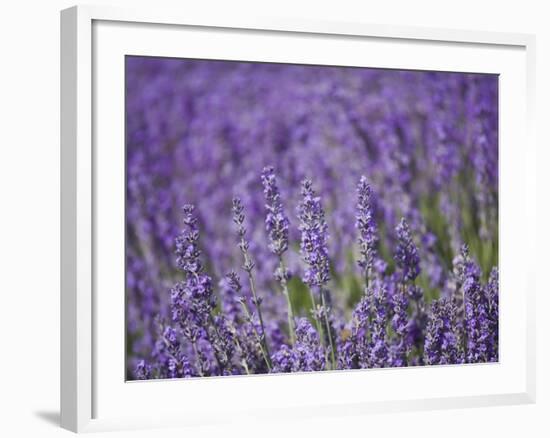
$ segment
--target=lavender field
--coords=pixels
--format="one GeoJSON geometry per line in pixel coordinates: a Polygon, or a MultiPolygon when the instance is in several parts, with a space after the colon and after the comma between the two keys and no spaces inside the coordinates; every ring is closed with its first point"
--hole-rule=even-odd
{"type": "Polygon", "coordinates": [[[139,57],[126,57],[126,226],[127,376],[129,380],[494,362],[498,361],[498,76],[491,75],[139,57]]]}

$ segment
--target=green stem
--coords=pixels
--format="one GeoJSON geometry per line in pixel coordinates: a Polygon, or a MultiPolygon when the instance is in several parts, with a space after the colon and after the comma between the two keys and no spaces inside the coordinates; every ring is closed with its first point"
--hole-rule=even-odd
{"type": "Polygon", "coordinates": [[[248,274],[249,281],[254,303],[256,307],[258,313],[258,317],[262,331],[264,347],[269,358],[270,356],[269,347],[268,347],[265,328],[261,311],[261,307],[257,295],[256,291],[254,278],[251,271],[246,270],[248,274]]]}
{"type": "Polygon", "coordinates": [[[262,338],[257,331],[252,319],[251,313],[250,313],[248,308],[244,302],[245,301],[241,301],[243,308],[248,320],[250,321],[253,330],[260,348],[262,355],[267,366],[269,371],[271,371],[271,362],[268,355],[267,355],[263,345],[262,338]]]}
{"type": "Polygon", "coordinates": [[[309,288],[310,297],[312,305],[312,313],[315,323],[318,332],[320,337],[321,342],[324,346],[324,340],[322,334],[322,327],[318,318],[317,319],[316,310],[316,304],[313,291],[309,288]]]}
{"type": "Polygon", "coordinates": [[[200,375],[200,377],[204,377],[204,375],[202,371],[202,367],[200,364],[199,359],[199,355],[195,340],[194,342],[193,340],[192,343],[193,350],[195,354],[195,360],[196,364],[195,365],[200,375]]]}
{"type": "Polygon", "coordinates": [[[248,365],[241,345],[238,337],[237,332],[233,324],[229,322],[229,327],[233,336],[234,336],[236,346],[238,351],[241,358],[241,363],[247,375],[251,374],[250,373],[248,365]]]}
{"type": "MultiPolygon", "coordinates": [[[[209,319],[211,327],[213,327],[215,334],[219,342],[221,339],[221,337],[218,329],[215,323],[214,318],[211,313],[210,315],[209,313],[209,319]]],[[[225,370],[225,366],[223,366],[217,353],[216,354],[216,350],[214,347],[214,356],[217,364],[220,369],[221,374],[223,375],[223,371],[225,370]]],[[[210,333],[209,334],[207,329],[206,334],[208,339],[211,344],[213,344],[210,333]]],[[[227,358],[228,360],[231,358],[227,358]]]]}
{"type": "Polygon", "coordinates": [[[316,311],[316,304],[314,294],[311,288],[310,286],[309,291],[312,304],[312,313],[321,344],[325,353],[325,360],[327,364],[328,362],[328,354],[327,354],[325,342],[324,337],[324,333],[321,322],[320,321],[317,316],[316,311]]]}
{"type": "Polygon", "coordinates": [[[263,343],[268,357],[270,357],[269,347],[267,342],[266,335],[265,327],[262,316],[260,303],[257,296],[254,278],[252,271],[254,265],[250,257],[246,248],[244,237],[241,237],[241,250],[243,255],[244,261],[243,268],[247,273],[249,281],[251,292],[253,296],[253,300],[256,307],[258,313],[258,317],[260,324],[263,336],[263,343]]]}
{"type": "Polygon", "coordinates": [[[289,333],[291,344],[295,344],[295,336],[294,315],[286,278],[286,268],[283,261],[282,256],[279,256],[279,268],[281,275],[280,281],[287,303],[288,311],[287,309],[288,323],[289,333]]]}
{"type": "Polygon", "coordinates": [[[324,310],[324,317],[326,326],[327,334],[329,341],[330,347],[331,359],[332,369],[336,369],[336,365],[334,345],[333,343],[331,330],[329,321],[328,316],[328,308],[326,305],[325,295],[325,291],[321,288],[320,292],[322,303],[324,310]]]}

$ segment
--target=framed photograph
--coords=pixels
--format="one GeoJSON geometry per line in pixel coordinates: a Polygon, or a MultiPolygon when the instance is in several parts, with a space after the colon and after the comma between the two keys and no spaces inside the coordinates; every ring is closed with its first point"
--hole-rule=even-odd
{"type": "Polygon", "coordinates": [[[535,242],[533,108],[534,36],[525,35],[328,22],[242,18],[238,20],[181,13],[78,6],[61,12],[62,156],[61,425],[69,430],[84,431],[218,423],[275,418],[285,414],[288,418],[535,402],[533,270],[524,256],[535,242]]]}

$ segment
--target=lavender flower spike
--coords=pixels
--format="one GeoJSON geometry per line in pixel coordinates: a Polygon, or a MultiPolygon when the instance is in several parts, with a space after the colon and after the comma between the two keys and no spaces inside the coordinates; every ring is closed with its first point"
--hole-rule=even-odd
{"type": "Polygon", "coordinates": [[[140,360],[137,364],[134,372],[137,380],[144,380],[152,378],[151,377],[151,366],[144,361],[145,360],[140,360]]]}
{"type": "Polygon", "coordinates": [[[295,362],[293,371],[319,371],[325,369],[325,357],[322,346],[320,344],[318,334],[306,318],[300,318],[298,322],[296,331],[297,337],[297,342],[294,348],[295,358],[295,362]]]}
{"type": "Polygon", "coordinates": [[[287,283],[288,277],[288,273],[283,260],[283,254],[288,248],[288,242],[289,222],[284,212],[283,206],[280,199],[280,195],[273,167],[264,167],[261,177],[264,190],[266,214],[265,224],[268,237],[270,250],[278,257],[279,265],[275,273],[275,277],[280,283],[287,302],[288,312],[287,310],[289,334],[292,345],[295,341],[294,315],[287,283]]]}
{"type": "Polygon", "coordinates": [[[185,280],[176,284],[171,291],[171,308],[173,321],[179,323],[185,335],[194,343],[203,333],[211,314],[216,305],[216,298],[213,290],[211,278],[204,273],[198,247],[199,233],[193,205],[185,205],[183,209],[184,217],[184,228],[176,239],[176,258],[177,266],[184,272],[185,280]]]}
{"type": "Polygon", "coordinates": [[[249,248],[249,244],[246,238],[246,228],[244,224],[245,217],[244,214],[244,208],[239,197],[233,197],[233,221],[237,226],[237,232],[239,241],[238,245],[243,256],[243,268],[247,274],[249,281],[250,287],[253,297],[253,301],[257,311],[262,333],[263,347],[265,351],[267,359],[265,362],[269,362],[270,355],[267,340],[264,323],[261,310],[261,298],[258,297],[253,273],[252,272],[255,265],[251,258],[248,250],[249,248]]]}
{"type": "Polygon", "coordinates": [[[499,340],[498,336],[499,330],[499,290],[498,281],[499,275],[498,270],[495,266],[491,271],[489,279],[486,287],[489,306],[490,332],[490,343],[489,360],[493,362],[498,362],[498,348],[499,340]]]}
{"type": "Polygon", "coordinates": [[[372,302],[371,289],[369,289],[366,294],[364,294],[353,310],[352,317],[353,324],[350,338],[353,342],[352,346],[353,350],[351,355],[352,357],[352,362],[357,362],[358,368],[370,368],[371,352],[371,342],[369,330],[372,302]]]}
{"type": "Polygon", "coordinates": [[[357,205],[356,222],[355,226],[359,233],[359,238],[358,238],[361,257],[358,263],[361,268],[364,272],[368,288],[369,278],[372,272],[375,256],[376,258],[376,245],[378,240],[376,226],[373,215],[371,200],[372,191],[365,176],[362,176],[357,187],[357,205]]]}
{"type": "Polygon", "coordinates": [[[266,214],[265,224],[269,239],[269,247],[272,252],[280,257],[288,248],[289,221],[284,212],[280,194],[273,167],[269,166],[264,168],[261,177],[264,190],[266,214]]]}
{"type": "Polygon", "coordinates": [[[457,319],[457,313],[455,304],[450,299],[442,298],[432,302],[431,307],[424,347],[424,360],[427,365],[442,364],[457,364],[463,361],[459,344],[459,329],[457,319]]]}
{"type": "Polygon", "coordinates": [[[415,319],[409,319],[408,313],[410,293],[417,303],[422,298],[418,296],[418,289],[413,285],[407,285],[407,282],[413,282],[420,273],[420,269],[419,265],[420,261],[418,250],[412,239],[410,228],[406,220],[403,217],[396,228],[397,240],[398,240],[394,258],[397,266],[400,270],[401,278],[397,286],[397,291],[393,297],[394,315],[392,322],[394,331],[396,335],[396,341],[393,346],[392,351],[392,358],[393,366],[407,366],[409,354],[412,348],[412,340],[410,335],[411,325],[415,323],[415,319]]]}
{"type": "Polygon", "coordinates": [[[414,281],[420,272],[419,264],[420,260],[417,247],[415,245],[412,239],[409,226],[406,220],[403,217],[396,228],[398,243],[394,257],[397,265],[402,270],[403,280],[406,281],[414,281]]]}
{"type": "Polygon", "coordinates": [[[309,287],[318,331],[323,339],[320,319],[324,315],[326,335],[329,342],[332,366],[336,367],[335,351],[331,333],[331,329],[329,321],[327,301],[328,301],[326,286],[330,277],[330,271],[327,242],[328,238],[328,228],[320,199],[313,190],[311,180],[305,179],[302,183],[302,191],[303,200],[298,209],[298,213],[300,221],[299,229],[301,233],[301,243],[300,250],[307,267],[304,274],[303,280],[309,287]],[[321,301],[321,307],[315,311],[315,298],[313,292],[314,288],[318,291],[321,301]]]}
{"type": "Polygon", "coordinates": [[[274,353],[272,357],[272,361],[273,365],[272,372],[277,373],[287,373],[292,372],[295,366],[296,360],[296,355],[293,349],[287,345],[283,344],[278,351],[274,353]]]}
{"type": "Polygon", "coordinates": [[[245,298],[241,294],[242,286],[239,277],[236,272],[232,271],[225,276],[229,286],[232,290],[241,304],[248,323],[249,323],[255,336],[257,344],[260,350],[268,370],[271,370],[271,362],[269,356],[268,350],[264,349],[266,344],[264,331],[260,334],[257,329],[254,321],[253,314],[246,303],[245,298]]]}
{"type": "Polygon", "coordinates": [[[405,288],[400,284],[397,288],[392,300],[393,316],[391,321],[393,330],[395,334],[395,338],[390,351],[391,365],[394,367],[400,367],[407,366],[407,359],[411,348],[410,341],[407,336],[409,331],[409,321],[407,311],[409,303],[405,288]]]}
{"type": "Polygon", "coordinates": [[[194,206],[190,204],[187,204],[182,208],[183,212],[183,222],[185,226],[180,235],[177,236],[175,241],[176,249],[176,261],[178,268],[184,272],[188,276],[194,276],[202,271],[202,265],[200,259],[200,251],[198,247],[199,233],[197,225],[197,220],[194,214],[194,206]]]}
{"type": "Polygon", "coordinates": [[[372,300],[372,329],[370,355],[370,366],[379,368],[387,366],[389,362],[389,355],[388,342],[386,330],[387,321],[388,317],[386,308],[388,292],[386,286],[382,280],[378,279],[373,283],[372,300]]]}
{"type": "Polygon", "coordinates": [[[303,258],[307,265],[304,275],[303,281],[312,288],[322,288],[329,282],[329,264],[327,243],[328,237],[328,227],[325,218],[324,212],[321,206],[320,197],[317,197],[312,187],[312,181],[306,178],[302,183],[302,191],[303,201],[298,210],[300,222],[299,228],[301,232],[301,245],[300,250],[303,258]]]}
{"type": "Polygon", "coordinates": [[[479,266],[470,258],[468,247],[464,245],[461,251],[461,255],[464,262],[461,271],[461,281],[464,298],[464,312],[466,341],[466,359],[468,363],[472,363],[487,362],[492,349],[491,324],[490,316],[489,301],[484,289],[480,282],[480,278],[481,274],[479,266]]]}
{"type": "Polygon", "coordinates": [[[326,361],[323,347],[320,344],[319,337],[317,332],[306,318],[299,318],[296,330],[297,340],[295,345],[291,348],[285,344],[273,355],[273,372],[321,371],[325,369],[326,361]]]}
{"type": "MultiPolygon", "coordinates": [[[[183,208],[184,217],[183,218],[184,228],[176,239],[176,258],[177,266],[184,272],[185,280],[177,283],[171,290],[171,308],[173,321],[178,324],[183,333],[190,341],[194,349],[198,352],[198,344],[201,339],[209,343],[217,341],[209,335],[208,330],[212,316],[212,312],[216,305],[216,297],[213,290],[211,278],[204,271],[200,257],[200,251],[198,247],[199,233],[193,205],[186,204],[183,208]]],[[[224,365],[217,358],[220,372],[223,372],[224,365]]],[[[200,355],[196,354],[196,359],[200,361],[200,355]]],[[[197,366],[200,371],[203,366],[197,366]]]]}

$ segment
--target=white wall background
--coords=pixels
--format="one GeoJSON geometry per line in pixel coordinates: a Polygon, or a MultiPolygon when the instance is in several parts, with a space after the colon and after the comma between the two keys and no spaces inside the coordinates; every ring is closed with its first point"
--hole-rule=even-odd
{"type": "MultiPolygon", "coordinates": [[[[28,0],[3,4],[0,23],[0,254],[0,435],[6,437],[32,437],[69,436],[68,432],[59,429],[59,238],[59,10],[74,4],[70,0],[28,0]]],[[[362,0],[315,1],[281,0],[266,2],[241,0],[221,1],[158,0],[154,1],[94,1],[99,4],[194,8],[216,11],[231,15],[244,11],[267,15],[350,21],[535,33],[537,37],[537,129],[539,148],[538,171],[539,185],[539,240],[536,254],[525,254],[537,265],[538,277],[537,295],[538,400],[536,405],[341,418],[329,418],[271,426],[266,430],[253,430],[245,425],[225,428],[221,431],[213,428],[112,433],[111,437],[218,436],[293,437],[358,436],[457,437],[550,436],[549,330],[550,290],[546,290],[544,281],[550,259],[545,248],[550,248],[548,216],[549,156],[550,139],[547,130],[550,69],[550,15],[544,8],[546,2],[539,0],[515,2],[468,0],[449,2],[424,0],[408,1],[362,0]]]]}

